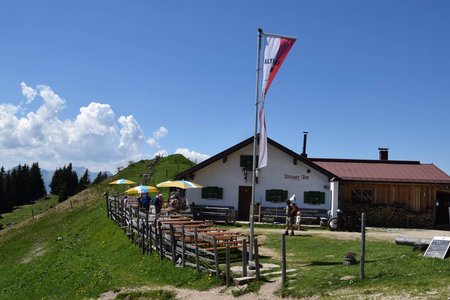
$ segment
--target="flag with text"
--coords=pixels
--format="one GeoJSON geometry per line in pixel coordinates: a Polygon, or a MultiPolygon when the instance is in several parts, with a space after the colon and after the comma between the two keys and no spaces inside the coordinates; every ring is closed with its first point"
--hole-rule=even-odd
{"type": "Polygon", "coordinates": [[[267,134],[264,107],[265,97],[270,86],[274,78],[296,40],[295,38],[286,37],[274,35],[266,35],[266,44],[264,52],[262,90],[262,99],[259,113],[260,123],[259,159],[258,166],[260,168],[267,166],[267,134]]]}

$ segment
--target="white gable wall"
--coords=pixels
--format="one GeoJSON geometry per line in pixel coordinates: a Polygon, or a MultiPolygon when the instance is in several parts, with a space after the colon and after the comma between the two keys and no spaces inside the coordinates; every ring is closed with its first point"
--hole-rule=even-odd
{"type": "MultiPolygon", "coordinates": [[[[269,144],[268,147],[268,166],[260,170],[258,181],[255,188],[256,190],[255,202],[260,202],[263,207],[277,207],[284,206],[284,203],[276,203],[265,201],[266,190],[271,189],[276,189],[287,190],[289,198],[295,192],[297,201],[297,205],[301,208],[330,209],[330,203],[331,195],[329,187],[330,185],[328,177],[298,160],[296,166],[294,163],[294,158],[283,151],[269,144]],[[325,192],[325,204],[319,205],[313,205],[305,204],[303,200],[304,191],[316,191],[325,192]]],[[[225,162],[221,159],[195,172],[193,181],[203,186],[217,186],[223,188],[223,199],[201,199],[201,189],[191,189],[187,190],[187,197],[189,203],[193,202],[197,205],[230,206],[238,209],[239,186],[247,186],[251,188],[252,178],[252,172],[249,170],[246,183],[243,172],[240,166],[240,155],[252,155],[253,145],[250,144],[233,153],[229,154],[225,162]]]]}

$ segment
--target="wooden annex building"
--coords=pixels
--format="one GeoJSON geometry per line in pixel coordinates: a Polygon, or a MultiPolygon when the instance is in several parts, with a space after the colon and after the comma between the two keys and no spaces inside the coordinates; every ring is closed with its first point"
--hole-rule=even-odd
{"type": "Polygon", "coordinates": [[[369,225],[376,226],[399,227],[429,227],[437,225],[449,225],[450,189],[450,177],[433,164],[423,164],[418,161],[401,161],[388,159],[388,149],[380,148],[379,160],[325,159],[311,158],[312,161],[335,175],[339,183],[338,207],[348,212],[358,214],[365,211],[369,225]]]}
{"type": "MultiPolygon", "coordinates": [[[[284,201],[290,196],[295,194],[297,204],[304,213],[311,217],[323,217],[329,209],[334,217],[338,208],[348,214],[360,215],[361,211],[366,213],[367,226],[394,227],[432,227],[438,225],[450,226],[450,176],[433,164],[423,164],[419,161],[388,160],[388,148],[379,148],[379,159],[350,159],[308,158],[306,151],[306,134],[302,153],[295,152],[268,138],[268,166],[259,170],[256,180],[255,203],[267,211],[279,210],[283,214],[284,201]]],[[[251,175],[253,136],[219,153],[207,160],[177,175],[178,179],[193,180],[204,187],[200,190],[194,189],[186,191],[189,202],[201,207],[221,207],[234,210],[238,220],[249,220],[249,210],[251,198],[251,175]]]]}

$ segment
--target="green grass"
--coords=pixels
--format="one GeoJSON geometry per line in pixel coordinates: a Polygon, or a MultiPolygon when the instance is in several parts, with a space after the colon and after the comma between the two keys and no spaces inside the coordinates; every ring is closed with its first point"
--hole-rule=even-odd
{"type": "Polygon", "coordinates": [[[46,199],[39,200],[34,203],[21,206],[16,208],[11,212],[3,214],[0,220],[0,227],[6,228],[8,224],[16,224],[26,219],[30,218],[48,210],[55,206],[58,202],[57,196],[53,196],[46,199]]]}
{"type": "Polygon", "coordinates": [[[142,255],[140,250],[129,241],[121,229],[107,217],[101,190],[93,188],[74,197],[74,210],[65,202],[66,209],[51,210],[46,216],[32,222],[26,226],[18,227],[0,235],[0,299],[75,299],[94,298],[104,292],[124,287],[133,287],[147,285],[159,286],[167,284],[203,290],[218,284],[219,280],[197,272],[192,269],[175,268],[168,260],[159,261],[159,255],[142,255]],[[86,207],[80,197],[89,197],[86,207]]]}
{"type": "MultiPolygon", "coordinates": [[[[369,296],[384,293],[388,295],[402,294],[406,291],[412,296],[426,297],[428,292],[437,291],[437,295],[448,295],[449,291],[448,276],[450,272],[450,265],[447,260],[424,258],[421,251],[412,251],[412,247],[406,246],[400,246],[387,242],[366,242],[365,280],[359,280],[360,264],[344,266],[342,262],[344,254],[349,251],[357,253],[359,262],[360,240],[343,240],[305,235],[306,236],[286,237],[287,267],[296,269],[297,273],[278,294],[282,296],[291,296],[297,298],[319,296],[324,299],[331,298],[336,298],[340,291],[345,291],[343,298],[349,298],[352,294],[356,299],[362,294],[369,296]]],[[[279,234],[270,234],[266,245],[279,253],[281,243],[279,234]]],[[[264,261],[280,262],[269,258],[264,261]]]]}

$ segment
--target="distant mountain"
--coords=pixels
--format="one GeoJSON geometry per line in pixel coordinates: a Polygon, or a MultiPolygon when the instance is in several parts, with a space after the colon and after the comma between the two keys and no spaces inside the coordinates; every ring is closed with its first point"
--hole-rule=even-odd
{"type": "MultiPolygon", "coordinates": [[[[48,194],[50,191],[50,184],[55,170],[50,171],[50,170],[41,169],[41,172],[47,192],[48,194]]],[[[72,167],[73,171],[77,172],[78,179],[82,176],[83,176],[87,168],[83,167],[72,167]]],[[[91,182],[98,176],[99,172],[94,172],[88,171],[89,177],[89,178],[91,182]]],[[[107,174],[108,176],[112,176],[111,172],[106,171],[107,174]]],[[[102,171],[103,174],[105,171],[102,171]]]]}

